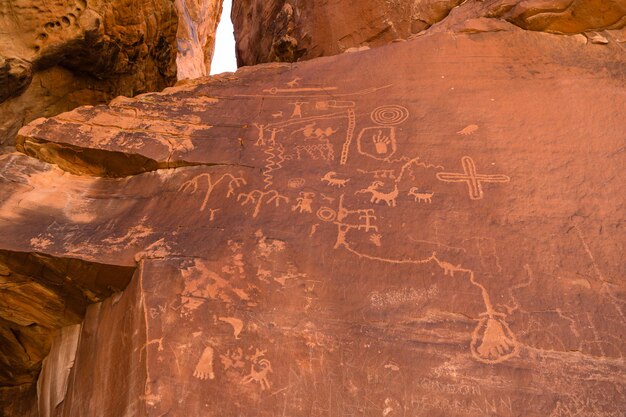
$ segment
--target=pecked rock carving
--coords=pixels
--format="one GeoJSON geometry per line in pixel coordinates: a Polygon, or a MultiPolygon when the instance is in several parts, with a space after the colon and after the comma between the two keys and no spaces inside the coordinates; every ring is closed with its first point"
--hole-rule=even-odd
{"type": "MultiPolygon", "coordinates": [[[[624,107],[621,46],[580,43],[579,37],[549,35],[517,29],[494,32],[449,32],[433,29],[424,35],[396,45],[300,63],[264,65],[101,106],[83,107],[21,128],[15,153],[0,156],[0,284],[12,294],[0,297],[0,356],[3,412],[19,416],[38,393],[29,389],[38,377],[57,381],[58,368],[40,364],[47,352],[60,352],[63,340],[52,341],[60,326],[81,324],[66,390],[45,402],[52,416],[119,415],[394,416],[620,416],[626,404],[624,374],[626,306],[621,245],[624,196],[620,191],[624,124],[611,109],[624,107]]],[[[295,6],[285,16],[287,27],[299,17],[295,6]]]]}

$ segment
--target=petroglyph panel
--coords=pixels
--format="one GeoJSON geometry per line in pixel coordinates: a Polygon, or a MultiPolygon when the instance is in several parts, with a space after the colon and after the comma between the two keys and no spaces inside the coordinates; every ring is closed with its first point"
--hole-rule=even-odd
{"type": "MultiPolygon", "coordinates": [[[[545,37],[506,32],[496,51],[535,44],[539,51],[511,61],[480,45],[481,36],[439,34],[446,47],[438,50],[423,38],[357,56],[332,58],[332,72],[323,61],[248,69],[208,82],[189,83],[158,95],[142,96],[123,105],[155,116],[123,135],[131,150],[90,120],[115,120],[119,105],[89,109],[41,122],[36,128],[37,155],[47,154],[55,166],[21,155],[2,158],[0,220],[4,251],[76,259],[135,268],[136,301],[146,339],[135,351],[147,362],[129,371],[146,377],[140,389],[148,415],[355,416],[519,416],[618,415],[624,406],[625,304],[621,280],[623,193],[619,193],[624,127],[607,110],[624,100],[609,67],[599,73],[567,65],[567,77],[530,73],[541,61],[575,47],[568,61],[601,56],[572,39],[553,49],[545,37]],[[568,108],[572,97],[594,101],[584,112],[568,108]],[[558,80],[566,89],[535,100],[558,80]],[[73,174],[63,171],[64,164],[94,169],[73,174]],[[182,147],[166,148],[177,132],[182,147]],[[405,58],[426,50],[420,61],[405,58]],[[179,130],[188,112],[194,115],[179,130]]],[[[87,294],[94,282],[77,289],[87,294]]]]}

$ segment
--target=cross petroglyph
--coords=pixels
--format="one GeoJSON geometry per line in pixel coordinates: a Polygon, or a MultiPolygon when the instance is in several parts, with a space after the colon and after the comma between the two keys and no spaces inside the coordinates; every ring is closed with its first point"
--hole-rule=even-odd
{"type": "Polygon", "coordinates": [[[510,177],[498,174],[490,175],[477,174],[475,164],[471,157],[465,156],[461,158],[464,173],[446,173],[448,172],[437,173],[436,176],[440,181],[449,182],[467,182],[469,190],[469,195],[472,200],[477,200],[482,199],[484,195],[482,187],[482,182],[497,183],[506,183],[510,182],[510,177]]]}

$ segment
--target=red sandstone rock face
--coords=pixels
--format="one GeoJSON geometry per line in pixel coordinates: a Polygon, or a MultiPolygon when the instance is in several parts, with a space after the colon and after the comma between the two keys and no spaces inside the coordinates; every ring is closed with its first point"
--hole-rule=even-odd
{"type": "MultiPolygon", "coordinates": [[[[337,2],[315,1],[300,2],[288,0],[234,0],[232,16],[235,28],[239,66],[278,61],[291,62],[336,54],[359,48],[380,46],[418,34],[438,23],[448,27],[479,18],[489,18],[491,25],[506,21],[528,30],[570,34],[625,28],[626,24],[626,4],[620,0],[462,0],[341,1],[337,2]]],[[[620,40],[626,41],[624,34],[615,34],[620,40]]]]}
{"type": "MultiPolygon", "coordinates": [[[[18,278],[41,290],[76,295],[73,306],[82,306],[128,284],[125,290],[87,308],[74,356],[68,350],[74,333],[66,333],[43,370],[39,402],[53,416],[189,415],[304,416],[341,415],[390,416],[621,416],[626,406],[624,375],[626,287],[623,280],[623,150],[626,128],[617,111],[626,105],[623,49],[614,41],[598,46],[579,36],[555,36],[481,20],[467,23],[463,33],[434,32],[410,41],[364,52],[299,63],[262,66],[102,106],[86,107],[29,125],[19,133],[18,153],[0,157],[0,230],[4,283],[18,278]],[[42,263],[55,273],[38,273],[42,263]]],[[[3,347],[11,334],[27,351],[46,338],[27,337],[27,330],[43,328],[42,318],[15,320],[19,305],[4,297],[3,347]]],[[[18,360],[16,348],[1,358],[26,375],[37,363],[18,360]]]]}

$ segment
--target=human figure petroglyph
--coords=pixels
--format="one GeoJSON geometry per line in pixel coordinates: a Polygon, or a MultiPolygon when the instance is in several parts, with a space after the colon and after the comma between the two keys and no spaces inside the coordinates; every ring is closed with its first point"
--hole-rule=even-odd
{"type": "Polygon", "coordinates": [[[258,360],[258,365],[251,364],[251,368],[250,373],[242,379],[241,384],[248,384],[252,382],[257,382],[260,386],[262,391],[269,389],[271,385],[268,379],[268,375],[273,372],[270,360],[264,359],[258,360]]]}
{"type": "Polygon", "coordinates": [[[346,185],[350,180],[348,177],[348,179],[344,179],[336,178],[338,174],[337,173],[333,171],[328,171],[321,179],[321,180],[331,186],[339,188],[345,187],[346,185]]]}
{"type": "Polygon", "coordinates": [[[258,135],[256,143],[255,141],[255,146],[264,146],[267,144],[274,146],[276,142],[276,136],[278,129],[276,128],[272,128],[270,137],[266,139],[265,135],[266,129],[270,126],[256,123],[252,123],[258,130],[258,135]]]}
{"type": "Polygon", "coordinates": [[[300,213],[312,213],[312,208],[313,198],[315,195],[315,193],[309,192],[300,192],[300,197],[296,199],[297,203],[296,205],[292,206],[292,211],[299,210],[300,213]]]}
{"type": "Polygon", "coordinates": [[[355,192],[355,194],[366,193],[371,193],[372,197],[371,196],[370,202],[376,204],[382,201],[389,206],[394,207],[396,206],[396,200],[399,194],[399,191],[397,183],[394,183],[394,190],[389,192],[382,192],[378,190],[385,185],[383,181],[376,181],[372,182],[372,184],[366,188],[355,192]]]}
{"type": "Polygon", "coordinates": [[[178,191],[183,192],[190,191],[191,195],[197,191],[200,185],[200,181],[202,178],[206,178],[207,184],[205,195],[199,211],[203,211],[205,210],[210,197],[215,187],[226,179],[230,179],[228,186],[226,197],[230,197],[234,194],[235,189],[247,184],[246,180],[242,177],[236,177],[231,174],[224,174],[214,182],[211,173],[204,173],[196,176],[182,184],[178,191]]]}
{"type": "Polygon", "coordinates": [[[302,118],[302,106],[308,102],[304,102],[296,101],[297,102],[288,103],[294,106],[294,109],[292,113],[291,118],[302,118]]]}
{"type": "Polygon", "coordinates": [[[206,347],[203,351],[199,360],[198,361],[193,373],[193,377],[203,380],[209,379],[211,380],[215,378],[214,369],[213,370],[214,351],[212,347],[206,347]]]}
{"type": "Polygon", "coordinates": [[[477,174],[475,164],[472,158],[468,156],[465,156],[461,159],[464,173],[451,173],[445,172],[436,174],[437,179],[444,182],[466,182],[468,186],[470,199],[475,200],[483,199],[484,194],[482,184],[483,182],[492,183],[506,183],[510,182],[510,177],[503,175],[489,175],[477,174]]]}
{"type": "Polygon", "coordinates": [[[421,202],[432,203],[432,198],[435,194],[433,192],[427,193],[420,193],[417,187],[413,187],[409,190],[408,194],[409,196],[413,196],[415,199],[415,201],[421,203],[421,202]]]}

